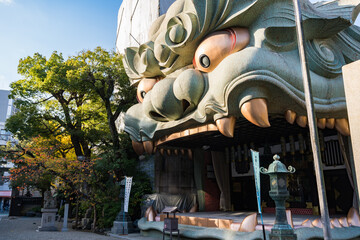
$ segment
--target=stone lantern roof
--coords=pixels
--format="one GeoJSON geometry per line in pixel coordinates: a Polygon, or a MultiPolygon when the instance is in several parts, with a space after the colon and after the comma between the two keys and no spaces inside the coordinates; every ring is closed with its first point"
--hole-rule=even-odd
{"type": "Polygon", "coordinates": [[[291,166],[290,165],[287,169],[286,166],[279,160],[280,158],[280,156],[276,154],[273,157],[274,161],[269,165],[268,169],[262,167],[260,168],[260,172],[264,174],[270,174],[287,173],[293,173],[295,172],[295,168],[294,168],[291,166]]]}

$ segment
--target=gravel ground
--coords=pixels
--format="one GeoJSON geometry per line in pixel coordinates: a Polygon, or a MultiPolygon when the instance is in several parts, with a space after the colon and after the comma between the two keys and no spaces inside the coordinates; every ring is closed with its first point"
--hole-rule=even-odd
{"type": "MultiPolygon", "coordinates": [[[[69,228],[69,232],[38,232],[36,231],[40,223],[41,218],[12,217],[0,216],[0,240],[109,240],[128,239],[149,240],[153,240],[153,238],[143,237],[138,234],[130,234],[126,236],[113,237],[101,235],[89,232],[75,231],[69,228]]],[[[61,230],[62,223],[57,222],[57,228],[61,230]]]]}

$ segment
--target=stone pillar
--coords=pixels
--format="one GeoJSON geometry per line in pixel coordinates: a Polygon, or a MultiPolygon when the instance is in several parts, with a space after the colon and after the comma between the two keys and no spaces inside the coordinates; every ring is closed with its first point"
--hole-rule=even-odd
{"type": "MultiPolygon", "coordinates": [[[[360,183],[360,125],[359,123],[360,115],[360,60],[346,65],[342,68],[343,74],[344,87],[346,100],[349,124],[351,136],[351,141],[352,145],[353,155],[355,169],[356,181],[357,189],[359,189],[360,183]]],[[[357,197],[360,199],[360,196],[357,197]]]]}
{"type": "Polygon", "coordinates": [[[61,230],[63,232],[67,232],[68,230],[67,226],[68,224],[68,217],[69,205],[67,202],[64,207],[64,213],[63,226],[61,230]]]}

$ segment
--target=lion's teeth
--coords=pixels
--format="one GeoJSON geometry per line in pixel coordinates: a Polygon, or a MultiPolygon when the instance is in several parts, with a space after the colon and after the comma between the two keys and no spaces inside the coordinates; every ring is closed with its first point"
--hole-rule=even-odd
{"type": "Polygon", "coordinates": [[[317,120],[317,124],[318,128],[323,129],[326,127],[326,118],[321,118],[317,120]]]}
{"type": "Polygon", "coordinates": [[[349,124],[347,119],[343,118],[339,119],[335,119],[335,127],[339,133],[345,136],[349,136],[350,134],[349,124]]]}
{"type": "Polygon", "coordinates": [[[291,110],[287,110],[285,113],[285,119],[291,124],[293,124],[295,122],[296,118],[296,112],[295,112],[291,110]]]}
{"type": "Polygon", "coordinates": [[[248,101],[244,103],[241,107],[241,112],[244,117],[250,122],[260,127],[270,127],[270,124],[268,118],[268,111],[266,99],[262,98],[257,98],[248,101]]]}
{"type": "Polygon", "coordinates": [[[308,121],[306,116],[298,116],[296,119],[297,124],[301,127],[304,127],[304,129],[307,125],[307,121],[308,121]]]}
{"type": "Polygon", "coordinates": [[[132,141],[132,146],[134,150],[137,155],[142,155],[144,152],[144,147],[142,142],[140,142],[132,141]]]}
{"type": "Polygon", "coordinates": [[[224,136],[232,138],[234,135],[234,131],[236,120],[237,119],[233,116],[228,117],[222,118],[216,120],[216,124],[218,129],[224,136]]]}
{"type": "Polygon", "coordinates": [[[154,145],[152,141],[145,141],[144,143],[143,141],[143,146],[145,150],[146,153],[151,154],[153,153],[154,145]]]}
{"type": "Polygon", "coordinates": [[[326,119],[326,127],[330,129],[333,129],[335,125],[335,119],[333,118],[330,118],[326,119]]]}

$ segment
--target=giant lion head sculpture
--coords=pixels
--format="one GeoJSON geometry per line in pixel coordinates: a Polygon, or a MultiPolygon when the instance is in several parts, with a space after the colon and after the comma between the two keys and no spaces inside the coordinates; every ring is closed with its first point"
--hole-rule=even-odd
{"type": "MultiPolygon", "coordinates": [[[[125,131],[130,134],[135,148],[141,151],[143,145],[149,153],[168,136],[179,137],[186,134],[188,129],[195,129],[199,132],[204,131],[219,131],[227,137],[232,137],[236,120],[243,118],[262,128],[270,127],[269,116],[273,118],[283,117],[289,122],[305,127],[307,122],[302,79],[297,44],[293,7],[291,0],[276,1],[270,0],[178,0],[169,9],[167,13],[159,17],[153,24],[149,34],[149,41],[137,47],[126,48],[124,62],[128,76],[137,88],[137,97],[139,102],[127,111],[125,119],[125,131]]],[[[335,128],[344,135],[349,135],[341,67],[360,58],[360,28],[352,25],[360,9],[358,0],[342,0],[312,4],[306,0],[301,0],[304,31],[316,114],[319,128],[335,128]]]]}

